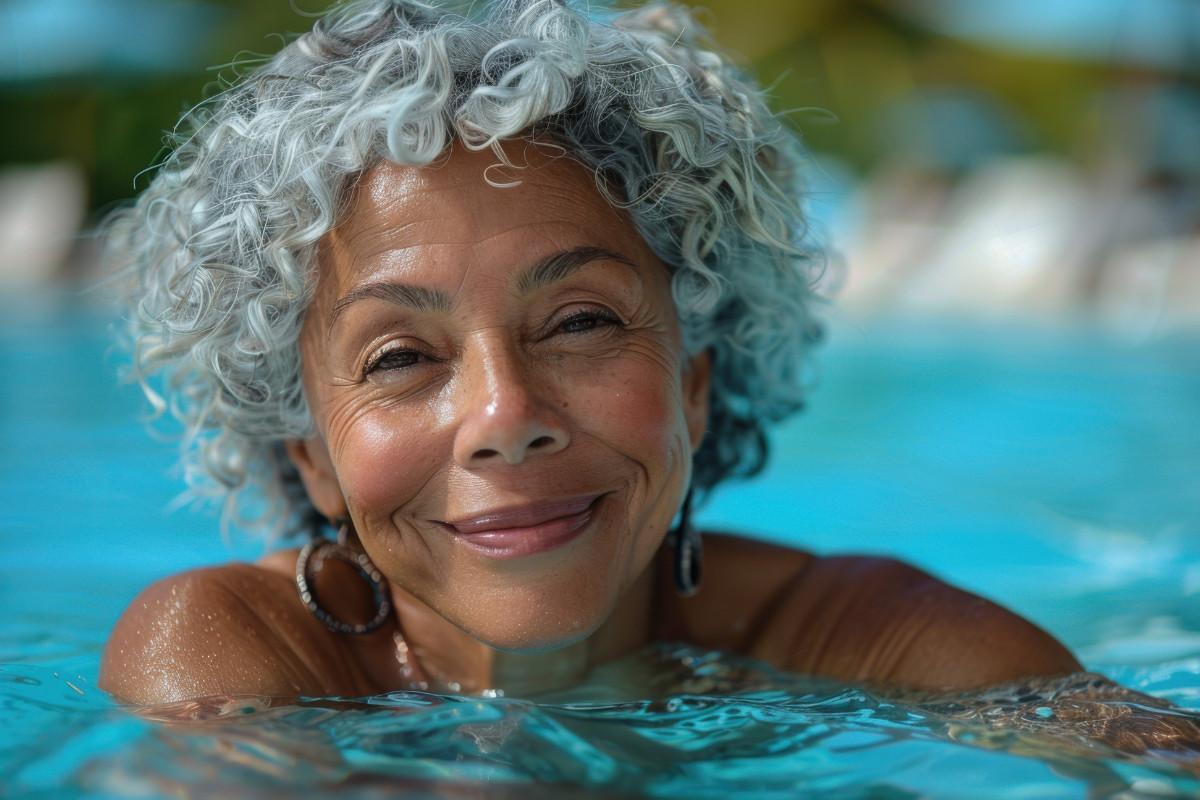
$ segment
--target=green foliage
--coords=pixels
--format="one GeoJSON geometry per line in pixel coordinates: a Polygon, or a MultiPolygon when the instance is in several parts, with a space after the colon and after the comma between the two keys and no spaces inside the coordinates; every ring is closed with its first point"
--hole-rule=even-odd
{"type": "MultiPolygon", "coordinates": [[[[1012,116],[1026,135],[1025,146],[1076,158],[1097,151],[1108,132],[1094,112],[1097,95],[1131,77],[1115,66],[1018,55],[946,38],[916,26],[888,0],[707,0],[702,16],[722,46],[740,56],[770,89],[773,106],[787,115],[813,149],[836,155],[862,171],[894,155],[904,145],[890,126],[889,110],[921,88],[957,87],[976,92],[1012,116]]],[[[67,159],[81,164],[89,178],[91,208],[96,212],[137,193],[136,177],[162,156],[164,137],[184,109],[216,91],[238,72],[278,48],[286,37],[309,27],[321,0],[256,2],[209,1],[222,12],[203,51],[203,63],[184,65],[177,74],[88,74],[65,80],[0,84],[0,165],[67,159]]]]}

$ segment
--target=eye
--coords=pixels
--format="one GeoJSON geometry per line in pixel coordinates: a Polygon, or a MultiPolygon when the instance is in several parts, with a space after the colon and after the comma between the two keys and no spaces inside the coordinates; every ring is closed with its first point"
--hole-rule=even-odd
{"type": "Polygon", "coordinates": [[[599,328],[614,325],[620,325],[622,321],[610,313],[597,309],[576,312],[563,320],[556,329],[565,333],[586,333],[599,328]]]}
{"type": "Polygon", "coordinates": [[[411,367],[424,360],[428,360],[426,356],[418,351],[406,348],[394,348],[381,353],[368,362],[364,371],[368,375],[378,371],[389,371],[400,370],[411,367]]]}

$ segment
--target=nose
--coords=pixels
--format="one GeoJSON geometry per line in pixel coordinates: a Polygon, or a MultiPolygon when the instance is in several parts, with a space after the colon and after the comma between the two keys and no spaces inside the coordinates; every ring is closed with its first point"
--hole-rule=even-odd
{"type": "Polygon", "coordinates": [[[548,455],[564,449],[569,442],[567,426],[556,408],[542,393],[546,388],[541,385],[535,370],[524,364],[512,346],[492,343],[464,356],[463,387],[460,395],[461,417],[454,445],[454,459],[464,467],[477,467],[502,461],[511,465],[520,464],[535,454],[548,455]]]}

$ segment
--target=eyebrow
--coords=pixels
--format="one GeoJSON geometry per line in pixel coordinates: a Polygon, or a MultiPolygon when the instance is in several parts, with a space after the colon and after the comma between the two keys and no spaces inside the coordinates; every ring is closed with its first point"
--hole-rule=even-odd
{"type": "MultiPolygon", "coordinates": [[[[636,271],[636,264],[629,258],[606,248],[590,246],[581,246],[552,254],[536,262],[522,272],[517,282],[517,291],[523,295],[568,277],[582,267],[595,261],[606,260],[623,264],[636,271]]],[[[332,329],[339,316],[351,305],[363,299],[374,298],[405,306],[421,312],[437,311],[444,312],[449,310],[452,304],[450,296],[443,291],[415,285],[385,281],[369,283],[355,288],[337,300],[332,310],[328,330],[332,329]]]]}
{"type": "Polygon", "coordinates": [[[636,271],[636,265],[632,260],[620,254],[605,248],[589,246],[582,246],[553,254],[539,261],[523,272],[517,283],[518,293],[525,294],[564,279],[586,264],[596,261],[607,260],[621,263],[636,271]]]}

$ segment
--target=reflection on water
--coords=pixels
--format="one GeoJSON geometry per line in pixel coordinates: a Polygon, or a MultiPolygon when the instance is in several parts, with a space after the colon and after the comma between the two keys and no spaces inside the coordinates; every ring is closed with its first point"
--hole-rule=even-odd
{"type": "Polygon", "coordinates": [[[597,670],[586,686],[534,699],[454,697],[404,691],[357,700],[323,698],[274,707],[264,698],[229,697],[129,710],[114,707],[97,692],[35,667],[7,668],[0,677],[0,699],[7,719],[33,708],[60,724],[20,743],[16,775],[8,774],[10,790],[66,785],[80,794],[177,795],[200,788],[210,797],[249,791],[268,796],[323,789],[340,796],[371,797],[405,788],[434,796],[566,796],[586,790],[591,796],[786,797],[797,791],[891,792],[895,797],[952,789],[960,796],[995,789],[996,776],[1044,792],[1072,788],[1106,794],[1123,790],[1184,793],[1200,791],[1200,713],[1176,708],[1088,673],[959,695],[918,694],[881,696],[856,687],[783,674],[753,662],[681,646],[659,645],[597,670]],[[64,738],[61,724],[68,723],[74,735],[64,738]]]}

